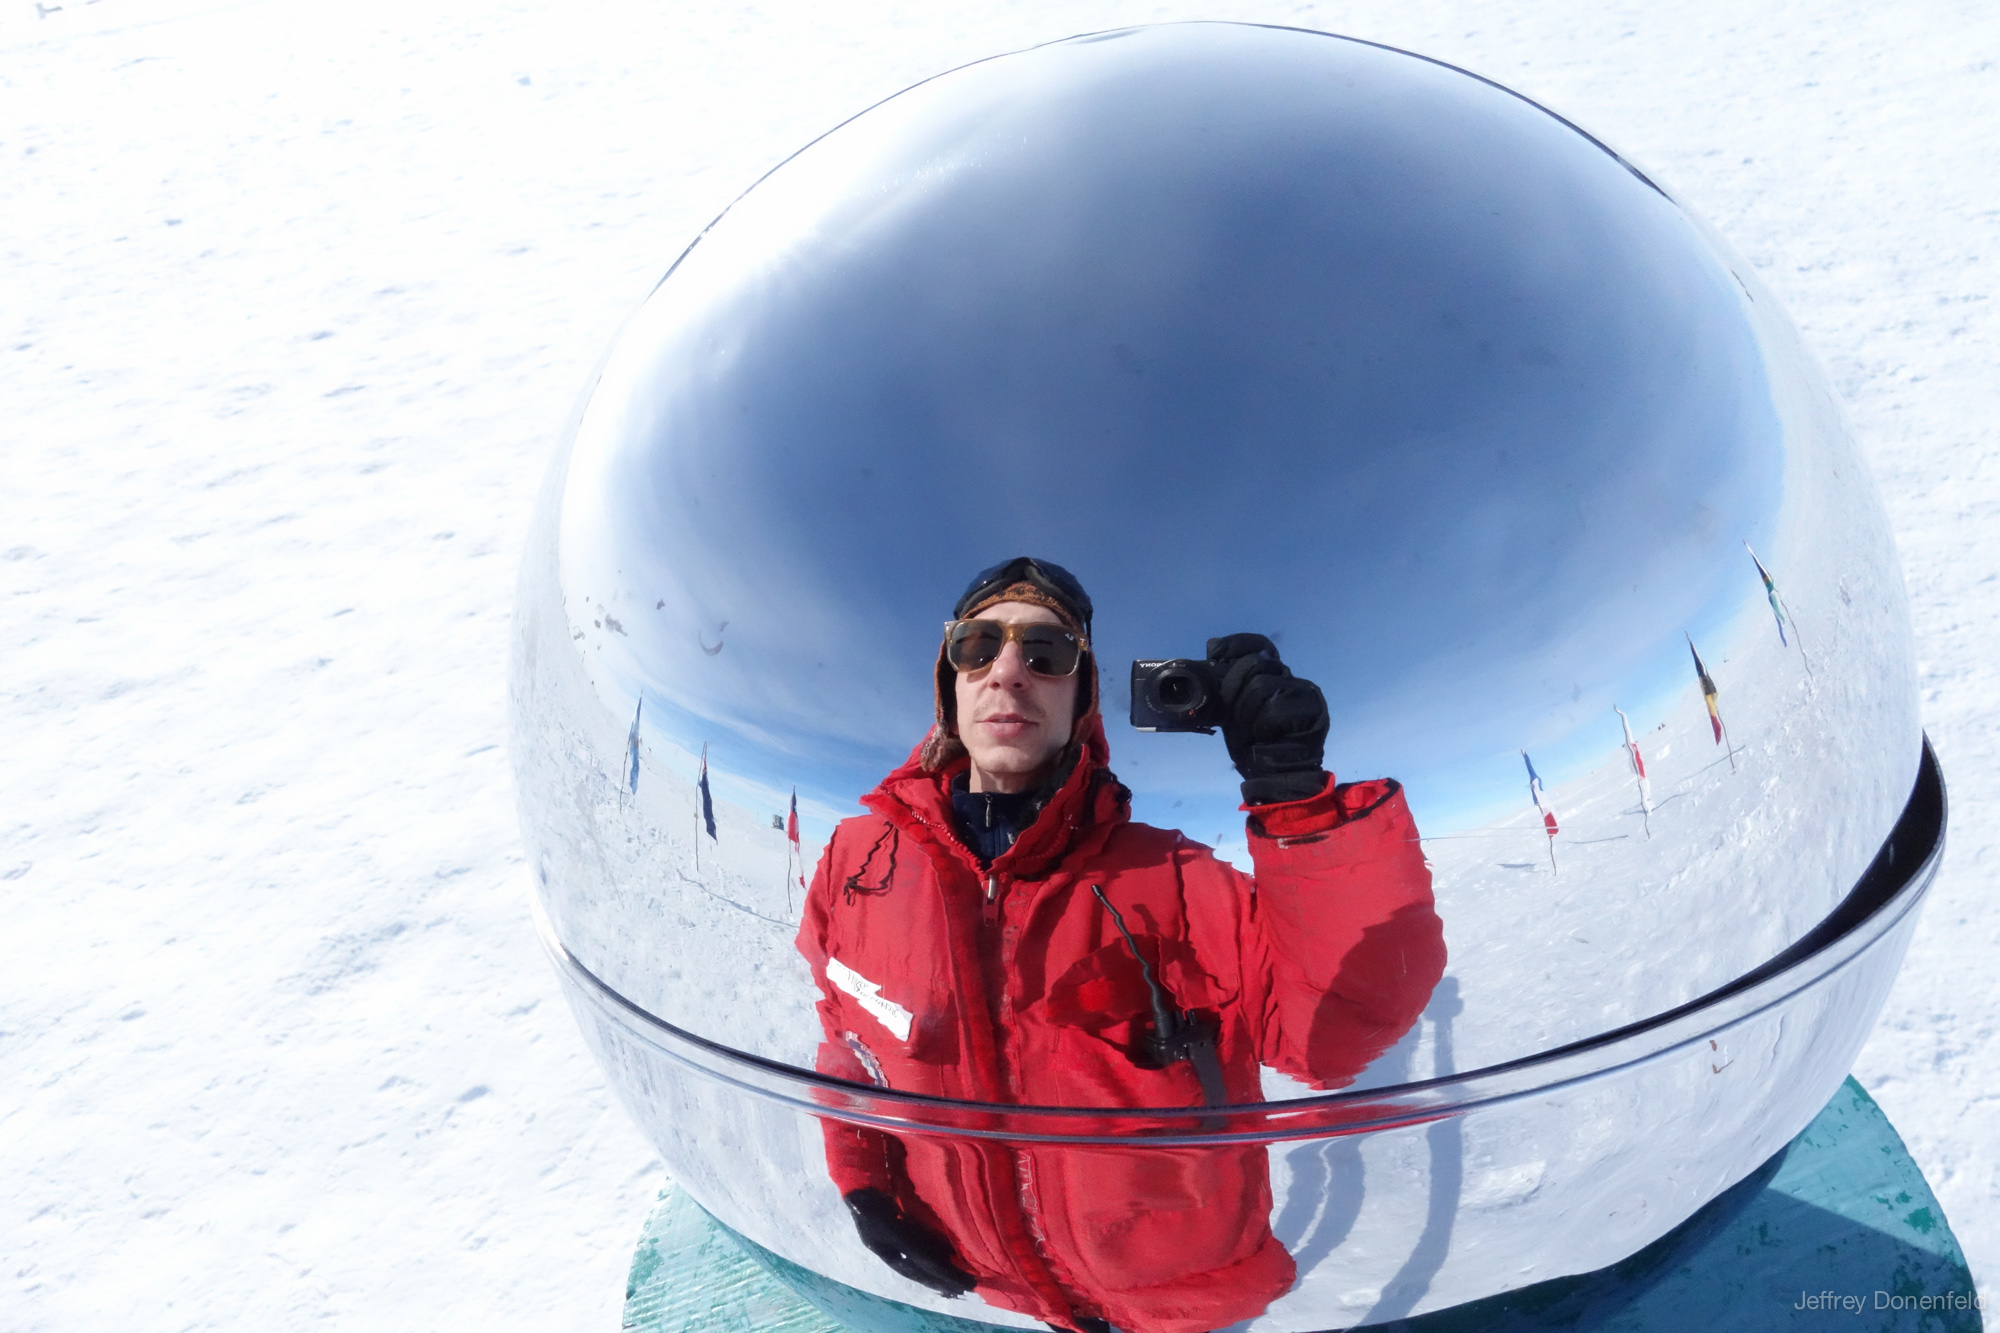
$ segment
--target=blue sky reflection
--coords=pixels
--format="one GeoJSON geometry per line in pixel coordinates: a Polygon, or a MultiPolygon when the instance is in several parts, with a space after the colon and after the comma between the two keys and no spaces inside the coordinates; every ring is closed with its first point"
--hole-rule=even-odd
{"type": "MultiPolygon", "coordinates": [[[[1329,763],[1346,776],[1400,776],[1426,821],[1453,820],[1518,795],[1521,746],[1551,781],[1616,749],[1615,701],[1646,726],[1689,684],[1682,631],[1714,641],[1762,591],[1740,543],[1777,550],[1784,437],[1739,286],[1679,209],[1574,130],[1510,94],[1412,58],[1331,39],[1258,50],[1255,82],[1232,79],[1212,48],[1185,68],[1187,34],[1152,30],[1128,40],[1029,53],[1046,66],[1034,98],[977,66],[906,93],[822,140],[750,192],[685,258],[627,330],[579,429],[564,507],[564,589],[613,679],[648,698],[648,721],[713,763],[839,808],[905,756],[930,720],[929,664],[951,602],[973,570],[1025,551],[1065,563],[1093,593],[1116,765],[1158,815],[1176,800],[1235,803],[1220,741],[1135,736],[1123,723],[1125,669],[1133,656],[1198,655],[1210,634],[1266,631],[1333,704],[1329,763]],[[1164,70],[1183,88],[1174,106],[1124,96],[1125,81],[1164,70]]],[[[1267,41],[1248,29],[1214,31],[1223,44],[1267,41]]]]}

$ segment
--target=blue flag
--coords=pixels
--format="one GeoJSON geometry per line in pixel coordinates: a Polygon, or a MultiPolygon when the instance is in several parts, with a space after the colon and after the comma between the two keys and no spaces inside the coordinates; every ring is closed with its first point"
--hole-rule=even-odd
{"type": "Polygon", "coordinates": [[[640,768],[640,718],[643,708],[643,698],[640,699],[628,737],[628,751],[630,759],[629,791],[635,794],[640,768]]]}
{"type": "Polygon", "coordinates": [[[707,748],[704,744],[698,787],[700,792],[702,817],[708,836],[714,841],[717,837],[717,831],[708,779],[707,748]]]}
{"type": "Polygon", "coordinates": [[[1775,619],[1782,646],[1789,646],[1785,629],[1786,615],[1775,586],[1775,581],[1745,540],[1746,551],[1750,553],[1758,573],[1767,592],[1767,597],[1775,619]]]}

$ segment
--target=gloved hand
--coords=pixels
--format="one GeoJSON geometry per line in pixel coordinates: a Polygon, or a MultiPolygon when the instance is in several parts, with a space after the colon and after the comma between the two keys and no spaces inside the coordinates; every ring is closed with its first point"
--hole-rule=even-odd
{"type": "Polygon", "coordinates": [[[957,1265],[955,1251],[948,1238],[933,1229],[904,1215],[892,1197],[873,1187],[852,1191],[844,1196],[864,1245],[895,1272],[948,1298],[956,1298],[972,1290],[976,1280],[957,1265]]]}
{"type": "Polygon", "coordinates": [[[1323,767],[1324,744],[1329,728],[1329,712],[1319,687],[1294,675],[1279,659],[1275,645],[1264,635],[1245,633],[1210,639],[1206,656],[1220,676],[1220,692],[1228,714],[1222,728],[1230,757],[1243,778],[1241,788],[1246,805],[1263,805],[1309,798],[1322,790],[1328,777],[1323,767]]]}

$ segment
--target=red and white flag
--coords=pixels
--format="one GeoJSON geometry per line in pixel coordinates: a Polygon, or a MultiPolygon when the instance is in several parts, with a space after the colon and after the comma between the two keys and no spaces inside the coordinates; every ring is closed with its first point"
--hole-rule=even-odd
{"type": "Polygon", "coordinates": [[[791,794],[790,808],[787,819],[786,830],[792,853],[798,857],[798,883],[802,889],[806,887],[803,872],[803,857],[797,808],[796,787],[791,794]]]}
{"type": "Polygon", "coordinates": [[[1647,836],[1650,837],[1650,814],[1652,806],[1650,785],[1643,757],[1633,735],[1627,715],[1614,705],[1614,710],[1620,718],[1624,736],[1624,745],[1637,782],[1643,819],[1645,820],[1647,836]]]}
{"type": "Polygon", "coordinates": [[[1557,836],[1559,829],[1557,818],[1546,798],[1546,794],[1541,780],[1525,750],[1522,753],[1529,777],[1529,787],[1531,798],[1538,812],[1542,815],[1547,835],[1551,838],[1557,836]]]}
{"type": "Polygon", "coordinates": [[[1526,751],[1521,750],[1529,778],[1529,790],[1536,809],[1542,815],[1553,870],[1556,866],[1554,842],[1560,831],[1556,815],[1547,799],[1543,784],[1526,751]]]}

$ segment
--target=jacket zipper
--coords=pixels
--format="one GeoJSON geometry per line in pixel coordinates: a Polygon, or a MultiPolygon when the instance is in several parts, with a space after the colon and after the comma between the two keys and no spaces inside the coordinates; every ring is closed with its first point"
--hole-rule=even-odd
{"type": "MultiPolygon", "coordinates": [[[[1039,1194],[1028,1157],[1019,1147],[1009,1149],[1014,1161],[1014,1189],[1016,1201],[1045,1272],[1057,1289],[1066,1295],[1075,1282],[1065,1282],[1049,1249],[1042,1227],[1039,1194]]],[[[1003,990],[1001,1012],[994,1031],[995,1053],[1001,1064],[1000,1076],[1018,1098],[1020,1087],[1016,1076],[1017,1062],[1008,1046],[1011,1029],[1011,1007],[1003,990]]],[[[989,868],[985,891],[985,917],[990,929],[1001,929],[1001,920],[996,916],[999,874],[989,868]]],[[[955,837],[916,811],[911,810],[917,823],[955,837]]],[[[1073,816],[1068,822],[1072,837],[1077,824],[1073,816]]]]}
{"type": "Polygon", "coordinates": [[[1006,943],[1006,913],[998,902],[999,877],[997,871],[989,870],[985,901],[981,914],[991,947],[997,951],[999,970],[999,990],[993,1015],[995,1021],[994,1042],[1002,1079],[1014,1097],[1020,1097],[1019,1067],[1012,1023],[1011,997],[1008,990],[1007,975],[1014,963],[1006,943]]]}
{"type": "MultiPolygon", "coordinates": [[[[1028,1155],[1017,1148],[1012,1151],[1016,1202],[1043,1266],[1054,1278],[1055,1271],[1041,1222],[1038,1193],[1028,1155]]],[[[1012,967],[1011,952],[1002,944],[1003,969],[1002,992],[995,1038],[1003,1066],[1003,1075],[1012,1094],[1018,1099],[1022,1091],[1018,1074],[1019,1062],[1013,1027],[1010,998],[1007,994],[1005,977],[1012,967]]],[[[1004,931],[1004,915],[997,907],[998,875],[989,869],[986,892],[988,928],[1004,931]]]]}

